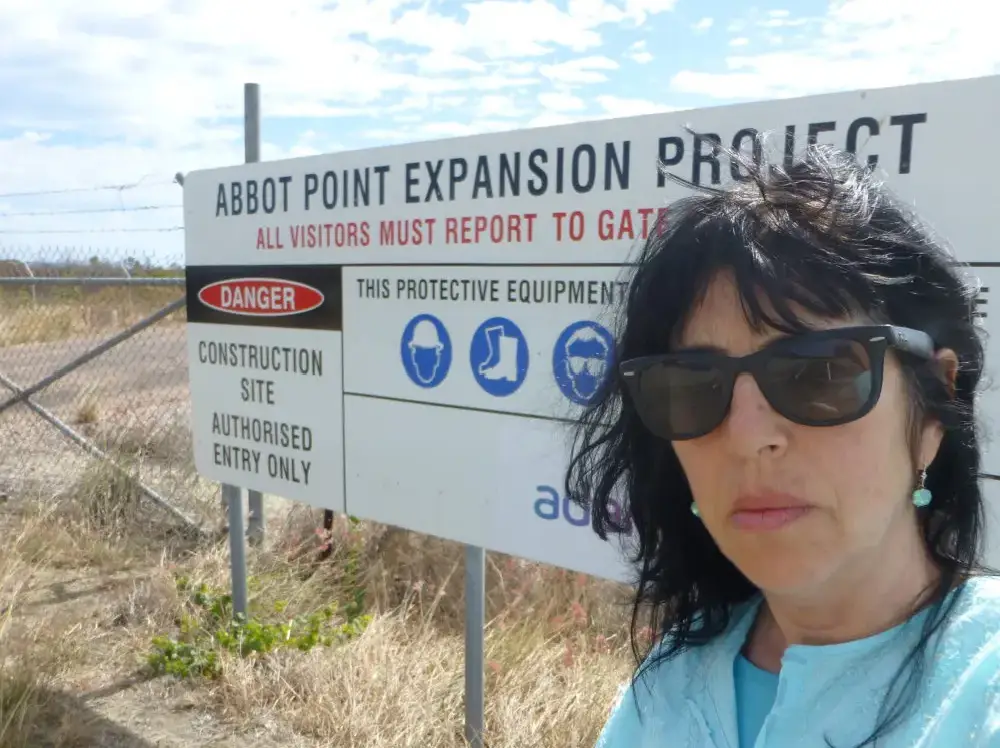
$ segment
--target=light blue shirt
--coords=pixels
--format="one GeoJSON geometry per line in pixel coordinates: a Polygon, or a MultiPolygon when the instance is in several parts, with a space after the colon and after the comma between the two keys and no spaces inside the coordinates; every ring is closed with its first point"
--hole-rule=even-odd
{"type": "Polygon", "coordinates": [[[739,748],[753,748],[758,734],[775,701],[779,679],[778,675],[759,668],[741,654],[736,657],[734,665],[734,680],[735,686],[739,748]]]}
{"type": "MultiPolygon", "coordinates": [[[[785,650],[771,709],[762,723],[752,748],[823,748],[828,738],[834,746],[849,748],[864,741],[878,722],[878,712],[891,679],[920,634],[926,611],[897,628],[861,640],[826,646],[793,645],[785,650]]],[[[939,648],[931,647],[916,703],[904,722],[878,742],[879,748],[1000,748],[1000,579],[984,577],[971,580],[955,592],[960,595],[948,622],[938,634],[939,648]]],[[[625,684],[598,741],[596,748],[741,748],[734,666],[761,600],[737,607],[728,630],[710,645],[691,649],[647,671],[633,688],[625,684]]]]}

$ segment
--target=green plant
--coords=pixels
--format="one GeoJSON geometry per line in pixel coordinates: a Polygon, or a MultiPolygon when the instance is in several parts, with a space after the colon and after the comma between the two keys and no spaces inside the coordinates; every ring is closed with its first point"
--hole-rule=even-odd
{"type": "Polygon", "coordinates": [[[344,564],[344,580],[346,588],[350,591],[350,599],[346,607],[345,612],[349,620],[360,615],[365,608],[366,594],[365,586],[361,578],[362,554],[362,546],[363,540],[360,533],[361,521],[352,515],[348,516],[350,525],[346,557],[344,564]]]}
{"type": "Polygon", "coordinates": [[[159,636],[152,640],[152,650],[147,656],[147,664],[154,675],[172,675],[180,678],[195,677],[216,678],[221,672],[220,653],[224,652],[240,657],[266,655],[280,648],[306,652],[320,645],[328,647],[353,639],[362,633],[372,618],[363,613],[363,597],[356,592],[339,617],[338,604],[332,603],[316,610],[281,620],[267,620],[287,613],[288,601],[276,601],[266,617],[261,613],[254,615],[233,614],[231,595],[203,584],[194,584],[188,577],[179,577],[176,582],[178,591],[188,594],[187,604],[190,611],[179,617],[177,637],[159,636]]]}
{"type": "Polygon", "coordinates": [[[157,636],[152,639],[153,650],[147,657],[148,665],[155,675],[170,675],[180,678],[199,676],[213,678],[218,676],[220,672],[217,652],[197,644],[181,642],[167,636],[157,636]]]}

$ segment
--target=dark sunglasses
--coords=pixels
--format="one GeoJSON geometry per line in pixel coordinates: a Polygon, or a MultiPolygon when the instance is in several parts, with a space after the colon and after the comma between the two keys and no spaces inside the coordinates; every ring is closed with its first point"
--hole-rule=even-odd
{"type": "Polygon", "coordinates": [[[774,411],[794,423],[810,426],[833,426],[860,419],[874,407],[881,394],[885,353],[890,347],[927,360],[935,353],[933,341],[925,332],[890,325],[837,328],[781,338],[758,351],[742,357],[731,357],[717,351],[695,350],[625,360],[618,367],[640,419],[653,434],[667,440],[686,440],[706,435],[722,424],[728,414],[736,378],[743,372],[750,373],[774,411]]]}

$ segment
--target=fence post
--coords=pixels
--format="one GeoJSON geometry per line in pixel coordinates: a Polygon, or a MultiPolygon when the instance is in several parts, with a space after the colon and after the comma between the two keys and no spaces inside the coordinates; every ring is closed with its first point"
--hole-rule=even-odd
{"type": "MultiPolygon", "coordinates": [[[[244,119],[245,163],[254,163],[260,161],[261,129],[260,106],[260,94],[259,83],[246,83],[244,87],[244,119]]],[[[263,493],[251,489],[248,493],[248,512],[247,536],[250,543],[262,545],[265,535],[266,522],[263,493]]]]}
{"type": "MultiPolygon", "coordinates": [[[[33,278],[35,277],[32,269],[26,260],[18,260],[25,269],[29,277],[33,278]]],[[[32,302],[33,306],[37,304],[36,288],[34,284],[31,284],[31,290],[32,302]]]]}

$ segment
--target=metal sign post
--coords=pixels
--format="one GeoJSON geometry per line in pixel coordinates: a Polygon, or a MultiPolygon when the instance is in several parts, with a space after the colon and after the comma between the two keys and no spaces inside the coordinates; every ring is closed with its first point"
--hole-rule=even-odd
{"type": "MultiPolygon", "coordinates": [[[[258,83],[245,83],[244,91],[245,163],[260,162],[261,133],[260,88],[258,83]]],[[[263,493],[256,490],[248,490],[248,512],[247,537],[250,543],[258,545],[263,543],[265,535],[265,514],[263,493]]]]}

